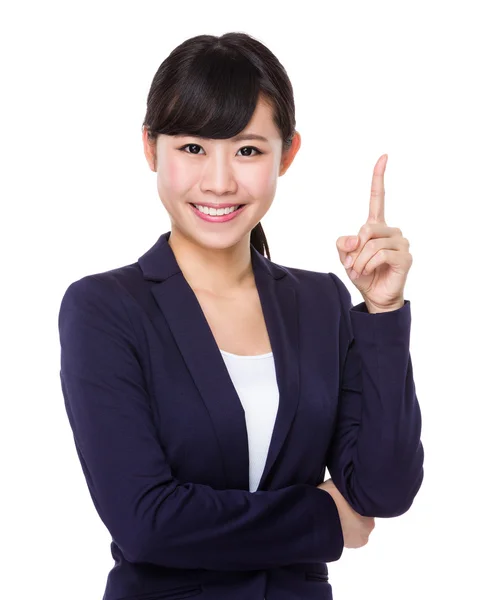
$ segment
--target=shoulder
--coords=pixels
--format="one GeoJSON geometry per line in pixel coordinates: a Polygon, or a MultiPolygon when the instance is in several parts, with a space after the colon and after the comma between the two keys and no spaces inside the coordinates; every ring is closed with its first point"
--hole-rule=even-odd
{"type": "Polygon", "coordinates": [[[331,294],[334,298],[338,298],[342,304],[348,305],[351,300],[351,294],[346,285],[336,273],[332,272],[323,272],[287,266],[275,263],[272,264],[285,272],[290,282],[300,289],[305,290],[319,291],[321,293],[331,294]]]}
{"type": "Polygon", "coordinates": [[[61,301],[61,308],[75,304],[97,303],[101,306],[107,305],[112,306],[126,302],[126,298],[135,295],[137,290],[143,285],[143,279],[137,262],[104,271],[88,274],[69,283],[63,293],[61,301]]]}

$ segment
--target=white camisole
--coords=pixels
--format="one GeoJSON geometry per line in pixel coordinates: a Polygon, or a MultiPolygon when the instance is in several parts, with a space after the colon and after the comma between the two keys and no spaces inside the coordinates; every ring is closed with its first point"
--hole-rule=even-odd
{"type": "Polygon", "coordinates": [[[264,469],[279,404],[279,396],[273,354],[272,352],[259,355],[238,355],[220,350],[234,386],[244,409],[248,439],[249,461],[249,488],[251,492],[256,491],[264,469]]]}

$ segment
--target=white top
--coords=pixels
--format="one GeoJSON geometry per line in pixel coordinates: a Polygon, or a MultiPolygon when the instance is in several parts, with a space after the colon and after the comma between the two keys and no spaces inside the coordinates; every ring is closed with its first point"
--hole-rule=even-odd
{"type": "Polygon", "coordinates": [[[273,353],[243,356],[220,350],[234,386],[244,409],[248,440],[249,460],[249,488],[252,493],[257,489],[265,466],[268,452],[279,404],[279,394],[274,363],[273,353]]]}

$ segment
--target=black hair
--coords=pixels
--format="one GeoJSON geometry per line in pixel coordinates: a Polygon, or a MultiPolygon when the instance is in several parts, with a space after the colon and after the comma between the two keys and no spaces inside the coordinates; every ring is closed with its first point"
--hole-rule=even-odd
{"type": "MultiPolygon", "coordinates": [[[[217,139],[225,139],[235,136],[247,126],[261,96],[272,108],[274,124],[281,133],[283,154],[291,145],[295,130],[295,109],[292,85],[284,68],[273,53],[257,39],[241,32],[229,32],[221,36],[199,35],[186,40],[176,47],[161,64],[153,78],[147,100],[147,109],[142,128],[146,128],[149,140],[155,140],[159,134],[176,135],[189,135],[217,139]]],[[[251,231],[250,241],[259,253],[270,258],[268,243],[260,221],[251,231]]]]}

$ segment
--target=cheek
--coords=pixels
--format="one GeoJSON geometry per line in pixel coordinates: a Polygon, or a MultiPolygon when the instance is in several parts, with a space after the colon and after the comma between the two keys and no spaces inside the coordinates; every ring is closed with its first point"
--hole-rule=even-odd
{"type": "Polygon", "coordinates": [[[275,192],[277,181],[278,170],[271,161],[266,162],[262,162],[254,169],[243,173],[240,177],[243,177],[243,185],[249,192],[252,197],[259,198],[272,197],[275,192]]]}
{"type": "Polygon", "coordinates": [[[188,169],[182,161],[176,161],[171,158],[168,158],[161,167],[158,173],[158,180],[159,188],[171,195],[180,195],[191,187],[194,176],[192,169],[188,169]]]}

